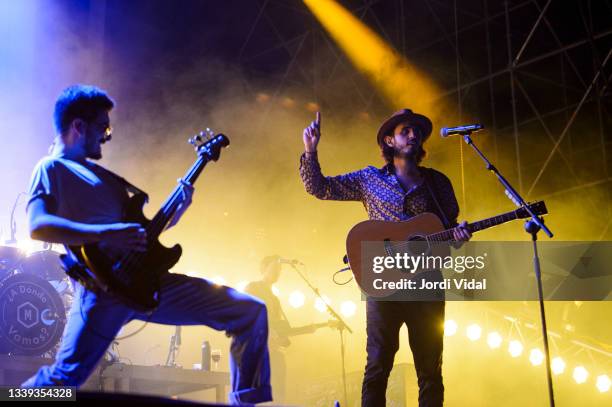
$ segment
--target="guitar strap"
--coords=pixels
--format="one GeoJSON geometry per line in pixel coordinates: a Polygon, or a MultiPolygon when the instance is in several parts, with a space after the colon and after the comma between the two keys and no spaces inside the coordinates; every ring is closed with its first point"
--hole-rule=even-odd
{"type": "Polygon", "coordinates": [[[119,182],[123,184],[127,191],[133,194],[141,194],[145,195],[147,203],[149,199],[148,194],[139,188],[135,186],[124,178],[112,172],[110,172],[113,176],[117,178],[119,182]]]}
{"type": "Polygon", "coordinates": [[[117,174],[105,168],[100,166],[100,167],[118,181],[127,191],[128,192],[132,194],[141,194],[145,195],[146,199],[146,203],[150,199],[148,198],[148,194],[139,188],[135,186],[124,178],[117,174]]]}
{"type": "Polygon", "coordinates": [[[449,229],[452,227],[450,223],[446,213],[442,208],[440,204],[434,189],[430,184],[434,182],[429,169],[425,169],[425,183],[433,200],[437,207],[442,218],[445,228],[449,229]]]}

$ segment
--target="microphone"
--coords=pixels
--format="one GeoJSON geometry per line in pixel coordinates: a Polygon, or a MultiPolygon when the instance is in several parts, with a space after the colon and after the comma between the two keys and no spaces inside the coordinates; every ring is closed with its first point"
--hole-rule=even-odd
{"type": "Polygon", "coordinates": [[[303,263],[296,259],[291,259],[279,258],[278,261],[279,264],[299,265],[303,265],[303,263]]]}
{"type": "Polygon", "coordinates": [[[100,140],[100,144],[103,144],[111,140],[112,139],[112,135],[108,134],[110,135],[106,135],[100,140]]]}
{"type": "Polygon", "coordinates": [[[480,124],[469,124],[461,126],[453,127],[445,127],[440,129],[440,133],[441,137],[445,138],[452,135],[463,135],[479,131],[485,128],[480,124]]]}

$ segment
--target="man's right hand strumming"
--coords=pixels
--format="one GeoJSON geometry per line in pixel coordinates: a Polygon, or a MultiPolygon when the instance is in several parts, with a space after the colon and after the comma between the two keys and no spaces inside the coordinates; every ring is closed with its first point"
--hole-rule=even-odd
{"type": "Polygon", "coordinates": [[[147,238],[145,229],[139,223],[114,223],[112,224],[104,225],[103,229],[100,233],[100,242],[113,246],[138,251],[146,251],[147,247],[147,238]]]}
{"type": "Polygon", "coordinates": [[[305,147],[305,152],[310,153],[315,153],[317,150],[317,146],[319,142],[321,134],[320,130],[321,124],[321,116],[320,112],[317,112],[315,121],[311,122],[309,126],[304,129],[303,134],[303,140],[305,147]]]}

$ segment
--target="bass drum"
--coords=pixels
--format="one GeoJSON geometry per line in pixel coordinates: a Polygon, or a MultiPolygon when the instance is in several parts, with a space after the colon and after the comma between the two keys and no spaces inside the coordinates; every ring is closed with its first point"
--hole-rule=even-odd
{"type": "Polygon", "coordinates": [[[17,267],[25,273],[36,275],[48,281],[56,281],[64,279],[66,275],[63,269],[58,252],[51,250],[45,250],[32,253],[20,261],[17,267]]]}
{"type": "Polygon", "coordinates": [[[53,285],[36,275],[20,272],[16,272],[0,281],[0,353],[20,355],[42,355],[50,351],[58,344],[66,323],[66,315],[65,304],[53,285]]]}

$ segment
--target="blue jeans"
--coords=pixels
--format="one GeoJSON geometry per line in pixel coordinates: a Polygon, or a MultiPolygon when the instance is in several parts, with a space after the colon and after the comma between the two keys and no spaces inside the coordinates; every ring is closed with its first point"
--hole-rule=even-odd
{"type": "Polygon", "coordinates": [[[430,302],[420,301],[409,302],[395,301],[379,301],[367,299],[367,361],[362,389],[362,407],[378,407],[385,406],[386,400],[385,394],[389,375],[392,369],[395,355],[399,347],[399,333],[401,326],[405,323],[408,329],[409,342],[413,355],[419,389],[419,407],[439,407],[443,406],[442,358],[444,313],[445,305],[444,301],[434,301],[430,302]]]}
{"type": "Polygon", "coordinates": [[[160,305],[152,314],[139,313],[106,294],[89,291],[77,283],[74,300],[54,365],[43,367],[21,386],[27,387],[50,386],[56,385],[79,386],[84,383],[124,324],[136,319],[171,325],[205,325],[219,331],[224,330],[232,338],[230,350],[231,391],[228,397],[233,404],[263,402],[272,400],[271,394],[269,357],[267,345],[268,328],[267,311],[264,303],[255,298],[228,287],[216,285],[210,281],[178,274],[164,273],[161,278],[160,305]]]}

